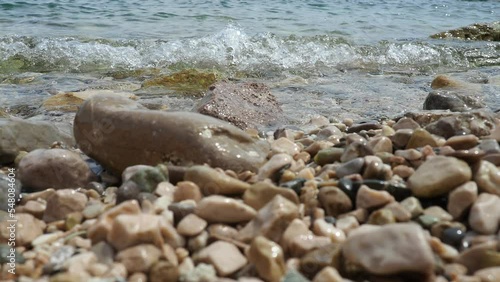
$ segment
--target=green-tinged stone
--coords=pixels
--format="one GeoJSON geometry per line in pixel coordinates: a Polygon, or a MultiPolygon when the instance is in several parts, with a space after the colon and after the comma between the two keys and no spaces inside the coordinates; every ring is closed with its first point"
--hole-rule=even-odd
{"type": "Polygon", "coordinates": [[[170,75],[162,76],[147,80],[142,84],[143,88],[151,87],[156,86],[165,87],[174,90],[179,93],[184,94],[199,96],[208,89],[210,85],[214,84],[218,78],[215,72],[205,72],[199,71],[195,69],[187,69],[170,75]]]}
{"type": "Polygon", "coordinates": [[[425,228],[428,229],[432,227],[432,225],[433,225],[440,221],[439,220],[438,218],[430,215],[421,215],[417,218],[417,222],[425,228]]]}
{"type": "Polygon", "coordinates": [[[294,270],[289,270],[291,271],[288,271],[282,281],[283,282],[308,282],[310,281],[298,272],[294,270]]]}
{"type": "Polygon", "coordinates": [[[124,70],[121,70],[114,71],[107,73],[107,75],[114,78],[115,79],[123,79],[131,77],[136,78],[158,75],[160,74],[160,69],[156,68],[147,68],[145,69],[124,70]]]}
{"type": "Polygon", "coordinates": [[[340,159],[345,149],[341,148],[332,147],[330,148],[326,148],[321,150],[316,154],[314,158],[314,162],[319,165],[331,164],[332,163],[336,162],[340,162],[340,159]]]}
{"type": "Polygon", "coordinates": [[[157,185],[161,182],[168,181],[168,169],[166,165],[160,164],[153,168],[147,168],[139,171],[134,174],[130,179],[132,181],[139,187],[142,192],[152,192],[156,189],[157,185]]]}
{"type": "Polygon", "coordinates": [[[388,209],[380,209],[376,211],[375,211],[370,215],[367,223],[369,224],[378,225],[383,225],[393,223],[397,222],[396,221],[396,220],[393,213],[388,209]]]}
{"type": "Polygon", "coordinates": [[[82,213],[78,212],[74,212],[67,215],[65,223],[66,229],[66,230],[70,230],[78,224],[82,223],[83,217],[82,213]]]}
{"type": "Polygon", "coordinates": [[[298,195],[300,195],[302,187],[303,187],[305,182],[306,182],[306,179],[298,177],[290,181],[285,182],[280,184],[280,187],[291,189],[298,195]]]}
{"type": "Polygon", "coordinates": [[[432,35],[429,37],[436,39],[452,38],[456,38],[466,40],[471,40],[494,41],[500,41],[500,22],[494,22],[492,23],[476,23],[472,25],[432,35]]]}
{"type": "Polygon", "coordinates": [[[500,252],[489,250],[490,251],[486,251],[481,259],[481,268],[496,267],[500,266],[500,252]]]}
{"type": "Polygon", "coordinates": [[[25,261],[25,259],[23,255],[17,251],[16,251],[13,253],[10,252],[12,247],[6,244],[0,244],[0,264],[9,263],[10,263],[10,257],[8,257],[13,255],[11,254],[14,254],[16,263],[24,263],[25,261]]]}
{"type": "Polygon", "coordinates": [[[23,68],[25,64],[23,60],[21,58],[11,57],[9,59],[0,61],[0,73],[11,73],[19,71],[23,68]]]}

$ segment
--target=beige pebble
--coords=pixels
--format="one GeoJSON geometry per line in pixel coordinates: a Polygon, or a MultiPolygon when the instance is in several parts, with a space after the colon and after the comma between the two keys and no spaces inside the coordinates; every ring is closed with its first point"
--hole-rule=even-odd
{"type": "Polygon", "coordinates": [[[286,271],[286,269],[283,251],[282,251],[281,247],[272,241],[262,236],[258,236],[253,239],[252,243],[248,252],[248,258],[251,263],[254,264],[257,271],[260,277],[267,281],[272,282],[279,282],[284,275],[286,271]]]}
{"type": "Polygon", "coordinates": [[[487,161],[480,161],[479,166],[476,173],[474,179],[477,184],[480,191],[498,195],[500,197],[500,169],[493,164],[487,161]]]}
{"type": "Polygon", "coordinates": [[[281,137],[271,143],[271,150],[273,154],[278,154],[282,153],[287,154],[291,156],[293,156],[299,153],[301,148],[301,147],[289,139],[284,137],[281,137]]]}
{"type": "Polygon", "coordinates": [[[97,258],[95,254],[92,252],[83,252],[85,253],[76,254],[69,258],[64,262],[64,266],[70,274],[71,273],[81,273],[81,271],[87,271],[89,267],[97,262],[97,258]]]}
{"type": "Polygon", "coordinates": [[[412,175],[414,174],[415,170],[411,167],[409,167],[405,165],[398,165],[392,169],[393,173],[394,174],[399,176],[404,179],[408,178],[412,175]]]}
{"type": "Polygon", "coordinates": [[[390,203],[383,207],[385,209],[390,210],[397,222],[406,222],[411,220],[412,216],[412,214],[400,203],[396,201],[390,203]]]}
{"type": "Polygon", "coordinates": [[[127,277],[128,275],[127,269],[123,263],[115,262],[110,266],[110,270],[104,275],[103,274],[103,278],[108,278],[123,277],[127,277]]]}
{"type": "Polygon", "coordinates": [[[46,225],[43,221],[39,220],[30,214],[24,213],[16,213],[14,218],[10,218],[6,220],[2,220],[0,223],[0,243],[11,245],[14,242],[16,247],[20,246],[24,246],[29,244],[36,238],[42,235],[46,226],[46,225]],[[8,220],[17,220],[17,222],[11,222],[8,220]]]}
{"type": "Polygon", "coordinates": [[[393,143],[394,147],[399,148],[405,148],[412,135],[414,131],[413,129],[399,129],[397,130],[396,130],[395,134],[389,137],[393,143]]]}
{"type": "Polygon", "coordinates": [[[449,221],[453,220],[453,217],[445,210],[439,206],[433,206],[426,208],[423,212],[424,215],[429,215],[437,218],[441,221],[449,221]]]}
{"type": "Polygon", "coordinates": [[[145,273],[139,272],[135,272],[137,273],[134,273],[130,276],[129,277],[127,282],[146,282],[148,281],[148,277],[145,273]]]}
{"type": "Polygon", "coordinates": [[[444,194],[450,191],[471,179],[472,173],[469,165],[465,162],[452,157],[435,156],[424,162],[407,181],[408,185],[415,196],[424,198],[431,197],[436,197],[444,194]]]}
{"type": "Polygon", "coordinates": [[[238,235],[238,230],[228,225],[222,224],[211,224],[207,229],[210,235],[211,236],[217,238],[222,238],[235,239],[238,235]]]}
{"type": "Polygon", "coordinates": [[[288,253],[291,250],[292,246],[292,242],[294,238],[304,235],[312,235],[312,233],[309,229],[307,225],[300,219],[296,218],[289,224],[283,233],[280,243],[284,251],[288,253]]]}
{"type": "Polygon", "coordinates": [[[238,237],[241,241],[248,242],[259,235],[262,235],[274,241],[278,241],[290,222],[299,217],[299,210],[296,205],[280,195],[276,195],[271,201],[258,211],[257,216],[240,230],[238,237]]]}
{"type": "Polygon", "coordinates": [[[179,277],[179,271],[178,267],[173,265],[169,262],[165,261],[159,261],[153,265],[150,270],[149,274],[148,281],[153,282],[176,281],[178,281],[179,277]]]}
{"type": "Polygon", "coordinates": [[[177,230],[180,235],[187,236],[195,236],[199,234],[204,230],[207,225],[207,222],[201,218],[194,214],[190,214],[186,216],[178,223],[177,228],[177,230]]]}
{"type": "Polygon", "coordinates": [[[500,219],[500,197],[496,195],[485,193],[481,193],[477,199],[472,206],[469,216],[469,223],[472,229],[477,232],[483,234],[494,234],[498,231],[499,227],[500,219]]]}
{"type": "Polygon", "coordinates": [[[458,187],[449,193],[448,200],[447,208],[448,212],[452,215],[454,219],[458,219],[464,214],[467,209],[471,207],[476,200],[478,196],[478,191],[477,184],[473,181],[469,181],[458,187]]]}
{"type": "Polygon", "coordinates": [[[332,267],[328,266],[326,267],[325,267],[316,275],[312,281],[313,282],[342,282],[344,281],[337,270],[332,267]]]}
{"type": "Polygon", "coordinates": [[[190,181],[196,184],[204,195],[220,194],[221,195],[230,195],[241,194],[245,192],[250,186],[249,184],[229,176],[224,173],[212,168],[205,166],[201,166],[197,165],[189,168],[186,172],[184,178],[185,181],[190,181]]]}
{"type": "Polygon", "coordinates": [[[141,272],[147,273],[150,269],[152,265],[158,261],[161,254],[161,252],[156,246],[149,244],[142,244],[133,247],[127,248],[119,252],[116,256],[116,261],[123,263],[126,268],[128,273],[141,272]]]}
{"type": "Polygon", "coordinates": [[[251,207],[238,200],[231,198],[217,195],[213,195],[204,198],[199,202],[195,210],[195,214],[207,221],[214,223],[236,223],[248,221],[254,218],[257,212],[251,207]]]}
{"type": "Polygon", "coordinates": [[[291,256],[296,257],[301,257],[310,251],[316,249],[321,248],[330,244],[332,240],[328,237],[322,236],[317,236],[311,234],[307,235],[299,235],[293,238],[290,243],[289,250],[291,256]]]}
{"type": "Polygon", "coordinates": [[[385,225],[381,227],[360,228],[353,231],[348,237],[342,248],[342,252],[346,261],[360,265],[370,273],[382,275],[394,274],[404,272],[415,272],[425,274],[429,274],[433,272],[434,264],[434,258],[423,229],[418,225],[410,223],[398,223],[385,225]]]}
{"type": "Polygon", "coordinates": [[[50,244],[60,239],[64,236],[64,233],[61,231],[57,231],[52,233],[43,234],[37,237],[33,240],[32,239],[31,244],[33,247],[50,244]]]}
{"type": "Polygon", "coordinates": [[[467,268],[469,273],[473,273],[481,269],[488,267],[494,266],[493,263],[495,263],[495,255],[498,259],[498,255],[497,248],[498,242],[493,240],[489,240],[485,242],[477,244],[461,252],[459,257],[454,261],[463,265],[467,268]]]}
{"type": "Polygon", "coordinates": [[[212,264],[215,268],[219,276],[228,276],[234,273],[240,269],[247,264],[247,258],[243,256],[236,246],[230,243],[223,241],[217,241],[203,249],[198,253],[198,260],[204,262],[212,264]]]}
{"type": "Polygon", "coordinates": [[[396,219],[392,212],[388,209],[383,208],[375,211],[371,213],[368,219],[367,224],[378,225],[384,225],[394,223],[396,222],[396,219]]]}
{"type": "Polygon", "coordinates": [[[496,282],[500,281],[500,266],[495,266],[497,267],[492,267],[486,268],[479,270],[474,273],[474,276],[480,278],[482,282],[496,282]]]}
{"type": "Polygon", "coordinates": [[[383,152],[392,153],[393,151],[393,146],[392,142],[389,138],[384,136],[379,136],[381,137],[377,137],[371,138],[368,142],[368,147],[370,147],[374,153],[378,153],[383,152]]]}
{"type": "Polygon", "coordinates": [[[174,193],[173,196],[175,202],[178,202],[189,199],[196,201],[194,202],[199,202],[202,198],[203,196],[198,185],[190,181],[181,181],[176,184],[177,188],[174,193]]]}
{"type": "Polygon", "coordinates": [[[29,201],[37,201],[41,200],[46,203],[46,202],[50,196],[51,197],[54,193],[55,195],[55,189],[51,188],[49,188],[44,190],[31,193],[23,193],[22,196],[21,200],[19,204],[22,205],[26,204],[29,201]]]}
{"type": "Polygon", "coordinates": [[[293,161],[293,157],[287,154],[276,154],[271,157],[263,166],[259,168],[257,176],[258,180],[264,180],[268,178],[272,179],[276,172],[285,167],[292,165],[293,161]]]}
{"type": "Polygon", "coordinates": [[[88,227],[88,238],[90,238],[94,244],[98,242],[106,239],[107,235],[111,229],[111,226],[114,220],[118,215],[125,214],[140,214],[141,210],[137,201],[135,199],[130,201],[126,201],[108,210],[100,216],[98,220],[93,224],[88,227]]]}
{"type": "Polygon", "coordinates": [[[83,211],[87,203],[88,199],[86,195],[77,191],[73,189],[62,189],[57,191],[47,199],[47,206],[44,213],[43,220],[47,223],[63,219],[70,213],[75,212],[79,212],[83,211]]]}
{"type": "Polygon", "coordinates": [[[187,248],[190,250],[188,251],[194,252],[198,251],[203,248],[207,246],[209,238],[209,233],[205,231],[202,231],[202,232],[194,237],[189,238],[187,244],[187,248]]]}
{"type": "Polygon", "coordinates": [[[391,127],[395,130],[404,129],[409,129],[414,130],[420,128],[420,125],[412,119],[410,118],[404,117],[400,119],[391,127]]]}
{"type": "Polygon", "coordinates": [[[446,140],[445,146],[449,146],[456,150],[466,150],[470,149],[478,144],[479,140],[479,138],[474,135],[470,134],[466,135],[463,135],[453,136],[446,140]]]}
{"type": "Polygon", "coordinates": [[[408,211],[410,212],[412,218],[414,218],[422,214],[423,213],[423,209],[421,204],[419,200],[415,197],[412,196],[407,198],[402,201],[401,200],[401,205],[408,211]]]}
{"type": "Polygon", "coordinates": [[[46,208],[46,203],[45,201],[31,200],[20,206],[16,206],[16,213],[27,213],[32,215],[38,219],[42,219],[44,212],[46,208]]]}
{"type": "Polygon", "coordinates": [[[247,190],[244,192],[243,199],[246,204],[257,210],[258,210],[264,206],[270,201],[278,194],[284,197],[289,200],[295,204],[299,204],[299,199],[296,193],[291,189],[284,188],[278,187],[271,183],[266,181],[261,181],[254,184],[247,190]]]}
{"type": "Polygon", "coordinates": [[[313,230],[316,235],[328,237],[330,238],[331,242],[336,243],[340,243],[345,241],[346,237],[345,233],[340,229],[335,227],[333,224],[326,222],[324,218],[319,218],[314,221],[313,228],[313,230]]]}
{"type": "Polygon", "coordinates": [[[88,267],[88,271],[92,276],[96,276],[98,277],[102,276],[107,272],[109,271],[109,267],[105,264],[99,263],[93,263],[88,267]]]}
{"type": "Polygon", "coordinates": [[[184,245],[184,239],[179,235],[175,229],[164,217],[150,214],[123,214],[117,216],[112,223],[111,229],[107,235],[107,241],[118,250],[122,250],[131,246],[142,243],[150,243],[161,248],[164,242],[170,244],[174,247],[178,247],[184,245]]]}
{"type": "Polygon", "coordinates": [[[386,191],[379,191],[372,189],[365,185],[361,185],[358,191],[356,198],[356,207],[366,209],[374,209],[385,205],[391,202],[395,201],[394,197],[386,191]]]}
{"type": "Polygon", "coordinates": [[[353,205],[351,199],[343,192],[339,188],[335,187],[323,187],[319,189],[318,199],[322,207],[325,211],[326,215],[337,216],[343,213],[348,212],[353,209],[353,205]]]}
{"type": "Polygon", "coordinates": [[[349,232],[359,227],[359,223],[355,216],[346,216],[345,217],[339,218],[336,223],[336,227],[341,230],[347,235],[349,235],[349,232]]]}

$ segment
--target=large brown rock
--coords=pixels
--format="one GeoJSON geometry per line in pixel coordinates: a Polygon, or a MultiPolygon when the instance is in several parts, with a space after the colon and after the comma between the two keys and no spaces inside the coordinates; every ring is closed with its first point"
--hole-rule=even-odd
{"type": "Polygon", "coordinates": [[[183,112],[167,112],[148,110],[136,102],[120,97],[108,95],[97,95],[85,102],[76,115],[74,123],[74,134],[78,144],[83,152],[95,159],[112,172],[119,175],[127,166],[139,164],[155,165],[159,163],[167,162],[178,165],[189,165],[206,163],[213,167],[219,167],[236,171],[250,170],[255,172],[265,160],[269,149],[269,144],[257,141],[241,130],[227,123],[214,118],[195,113],[183,112]]]}
{"type": "Polygon", "coordinates": [[[70,146],[74,145],[74,141],[73,137],[61,131],[53,124],[43,121],[31,121],[19,119],[18,118],[6,119],[0,118],[0,163],[3,164],[13,162],[20,151],[30,151],[41,148],[47,148],[57,141],[61,141],[70,146]]]}
{"type": "Polygon", "coordinates": [[[195,110],[200,113],[218,118],[229,122],[242,129],[251,128],[258,128],[278,122],[282,119],[283,113],[276,99],[265,85],[260,83],[235,83],[223,81],[211,86],[209,91],[199,103],[195,106],[195,110]]]}

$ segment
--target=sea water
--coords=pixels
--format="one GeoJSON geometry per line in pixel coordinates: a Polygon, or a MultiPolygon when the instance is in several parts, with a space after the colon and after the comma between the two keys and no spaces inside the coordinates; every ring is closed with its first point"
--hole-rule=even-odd
{"type": "Polygon", "coordinates": [[[429,39],[432,34],[476,23],[500,21],[500,0],[475,1],[453,0],[370,0],[317,1],[301,0],[277,1],[234,1],[100,0],[34,0],[16,1],[0,0],[0,107],[8,108],[25,105],[38,108],[43,100],[57,93],[101,88],[134,91],[144,103],[163,104],[171,110],[190,110],[197,98],[180,96],[175,93],[137,89],[145,78],[136,76],[113,78],[115,72],[154,69],[166,74],[189,68],[214,71],[224,76],[266,83],[279,100],[291,123],[302,123],[319,114],[336,119],[346,118],[365,119],[397,116],[407,111],[419,110],[430,88],[430,81],[438,74],[446,74],[465,81],[480,84],[486,102],[494,109],[500,108],[500,83],[483,83],[500,80],[500,43],[429,39]]]}

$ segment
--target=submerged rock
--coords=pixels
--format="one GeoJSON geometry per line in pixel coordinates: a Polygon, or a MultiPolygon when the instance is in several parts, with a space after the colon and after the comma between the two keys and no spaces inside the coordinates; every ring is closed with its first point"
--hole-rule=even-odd
{"type": "Polygon", "coordinates": [[[195,110],[200,113],[218,118],[229,122],[238,127],[243,129],[250,128],[258,128],[279,122],[282,118],[282,111],[276,99],[264,84],[256,83],[233,83],[224,81],[215,84],[211,86],[210,90],[199,103],[195,106],[195,110]]]}
{"type": "Polygon", "coordinates": [[[134,99],[138,98],[134,94],[126,92],[121,92],[110,90],[86,90],[84,91],[63,93],[54,95],[43,101],[42,107],[49,111],[77,112],[79,106],[92,97],[99,94],[109,94],[122,96],[126,98],[134,99]]]}
{"type": "Polygon", "coordinates": [[[469,40],[494,41],[500,41],[500,22],[495,22],[491,23],[477,23],[464,27],[435,34],[429,37],[436,39],[453,38],[469,40]]]}
{"type": "Polygon", "coordinates": [[[238,172],[246,170],[256,171],[265,160],[269,149],[268,143],[260,143],[236,127],[214,118],[194,113],[184,112],[167,112],[147,110],[137,103],[128,99],[111,95],[98,95],[85,102],[76,115],[74,125],[74,135],[81,150],[99,162],[115,174],[119,174],[128,166],[139,164],[155,165],[159,163],[171,163],[177,165],[207,164],[225,169],[231,169],[238,172]]]}
{"type": "Polygon", "coordinates": [[[147,80],[143,83],[142,87],[144,88],[156,86],[165,87],[179,93],[184,94],[188,94],[197,96],[201,96],[204,91],[208,90],[209,86],[216,82],[217,78],[216,74],[212,72],[205,72],[199,71],[195,69],[187,69],[179,72],[168,75],[160,76],[147,80]]]}
{"type": "Polygon", "coordinates": [[[73,146],[75,142],[72,136],[66,134],[60,130],[54,125],[50,123],[42,121],[29,121],[15,118],[9,119],[0,119],[0,163],[5,164],[13,162],[20,151],[25,151],[29,152],[36,149],[50,147],[54,142],[61,141],[65,143],[69,146],[73,146]]]}

